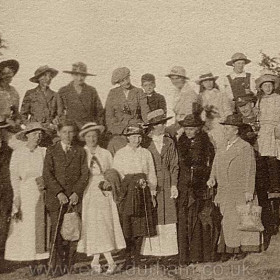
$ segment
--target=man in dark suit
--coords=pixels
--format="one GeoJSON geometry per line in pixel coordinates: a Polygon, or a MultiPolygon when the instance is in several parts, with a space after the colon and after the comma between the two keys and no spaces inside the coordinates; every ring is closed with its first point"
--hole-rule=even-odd
{"type": "Polygon", "coordinates": [[[65,115],[67,119],[74,121],[79,128],[87,122],[91,122],[93,121],[99,124],[103,124],[104,120],[104,110],[98,94],[95,88],[86,84],[85,80],[87,76],[96,76],[93,74],[89,74],[87,71],[87,67],[83,62],[73,63],[72,71],[62,71],[65,73],[72,74],[73,80],[71,83],[61,88],[58,92],[58,113],[59,117],[65,115]]]}
{"type": "Polygon", "coordinates": [[[75,133],[75,124],[70,121],[64,121],[58,125],[58,136],[60,137],[60,141],[47,149],[44,165],[43,176],[46,187],[46,205],[50,214],[52,229],[52,242],[54,241],[55,230],[58,223],[58,232],[55,243],[52,262],[51,265],[55,276],[59,276],[65,273],[64,268],[72,269],[77,246],[77,241],[73,242],[68,242],[63,240],[60,231],[64,213],[65,214],[69,205],[81,205],[81,203],[83,192],[88,183],[89,173],[87,163],[86,154],[83,148],[72,144],[75,133]],[[60,205],[63,205],[61,218],[58,222],[60,205]]]}

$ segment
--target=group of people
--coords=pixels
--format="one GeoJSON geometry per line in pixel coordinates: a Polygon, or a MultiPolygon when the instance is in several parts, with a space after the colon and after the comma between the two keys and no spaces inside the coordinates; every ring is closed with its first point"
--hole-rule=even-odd
{"type": "MultiPolygon", "coordinates": [[[[39,67],[30,81],[38,84],[36,88],[27,91],[19,108],[19,94],[10,84],[19,67],[17,60],[0,61],[0,122],[1,144],[0,152],[1,246],[5,260],[18,261],[41,260],[51,258],[49,265],[53,268],[61,267],[70,268],[74,266],[76,251],[93,257],[91,267],[97,273],[101,273],[100,254],[104,254],[108,263],[107,274],[115,273],[118,267],[113,257],[116,249],[124,253],[125,262],[123,268],[159,263],[167,267],[171,264],[184,266],[192,263],[244,258],[248,252],[258,252],[267,248],[271,235],[278,233],[279,222],[280,170],[280,111],[279,78],[271,72],[265,72],[256,80],[243,69],[250,61],[243,53],[235,53],[226,64],[233,67],[233,72],[226,76],[221,89],[216,82],[218,78],[210,72],[202,73],[196,82],[200,86],[199,94],[191,88],[184,67],[174,66],[167,75],[174,87],[174,123],[168,127],[167,105],[164,96],[155,91],[156,85],[155,76],[148,73],[141,77],[142,89],[131,85],[130,70],[125,67],[115,69],[112,74],[112,85],[119,85],[110,90],[104,109],[95,88],[85,83],[85,77],[95,75],[89,73],[85,64],[81,62],[73,64],[72,71],[63,71],[72,75],[73,81],[56,93],[50,89],[51,80],[59,73],[56,69],[46,66],[39,67]],[[239,220],[237,205],[261,205],[264,232],[238,231],[239,220]],[[64,214],[74,211],[81,215],[82,225],[79,240],[65,241],[61,234],[64,214]]],[[[60,276],[68,270],[53,269],[52,276],[60,276]]]]}

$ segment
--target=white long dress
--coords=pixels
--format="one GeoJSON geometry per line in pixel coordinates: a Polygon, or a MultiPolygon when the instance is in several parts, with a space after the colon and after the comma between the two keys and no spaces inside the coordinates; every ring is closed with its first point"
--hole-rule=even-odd
{"type": "MultiPolygon", "coordinates": [[[[82,205],[82,229],[81,240],[79,241],[77,251],[83,253],[85,253],[89,256],[96,254],[107,252],[117,249],[122,249],[126,247],[125,241],[119,219],[117,208],[112,196],[111,192],[102,192],[98,186],[101,181],[104,181],[103,172],[112,167],[112,157],[110,152],[98,146],[94,155],[99,160],[102,171],[96,162],[90,169],[91,174],[89,183],[84,193],[82,205]]],[[[93,156],[87,147],[85,148],[88,160],[89,167],[93,156]]]]}
{"type": "Polygon", "coordinates": [[[37,203],[40,202],[40,192],[35,180],[38,177],[42,176],[45,153],[46,149],[38,146],[32,153],[25,145],[20,147],[13,152],[10,165],[11,179],[14,195],[15,196],[20,196],[21,204],[22,220],[18,221],[12,219],[6,244],[5,255],[5,260],[20,261],[27,261],[45,259],[49,257],[49,252],[41,253],[36,253],[36,213],[37,203]]]}

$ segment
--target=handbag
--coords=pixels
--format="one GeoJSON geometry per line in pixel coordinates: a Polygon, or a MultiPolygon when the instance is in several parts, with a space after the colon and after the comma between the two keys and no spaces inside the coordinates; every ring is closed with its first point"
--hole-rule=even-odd
{"type": "Polygon", "coordinates": [[[72,205],[69,205],[67,211],[64,215],[62,224],[60,232],[63,239],[67,241],[77,241],[80,239],[81,231],[81,220],[80,216],[77,212],[72,205]]]}
{"type": "Polygon", "coordinates": [[[240,219],[238,228],[236,228],[240,231],[255,232],[260,232],[264,231],[264,228],[262,223],[261,218],[262,207],[258,206],[259,205],[254,205],[254,203],[248,203],[245,205],[240,205],[236,207],[240,219]]]}

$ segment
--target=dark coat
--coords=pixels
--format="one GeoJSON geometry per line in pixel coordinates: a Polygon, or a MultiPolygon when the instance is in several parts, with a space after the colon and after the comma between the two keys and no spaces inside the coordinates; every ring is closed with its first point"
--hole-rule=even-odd
{"type": "Polygon", "coordinates": [[[166,101],[164,96],[156,92],[154,92],[149,96],[147,96],[147,101],[150,111],[153,111],[159,109],[163,109],[165,113],[167,112],[167,108],[166,101]]]}
{"type": "Polygon", "coordinates": [[[48,88],[45,94],[41,91],[39,85],[35,88],[27,91],[24,97],[21,107],[20,113],[22,117],[23,122],[25,123],[29,120],[33,122],[51,123],[57,115],[57,93],[48,88]]]}
{"type": "Polygon", "coordinates": [[[204,199],[207,194],[207,189],[206,183],[209,178],[211,170],[212,163],[214,158],[214,147],[210,141],[208,136],[205,132],[201,131],[196,135],[194,139],[188,139],[186,135],[184,134],[180,137],[177,144],[179,159],[179,165],[180,169],[179,176],[179,182],[178,186],[179,192],[179,209],[182,205],[191,204],[193,198],[204,199]]]}
{"type": "Polygon", "coordinates": [[[79,197],[79,204],[82,198],[83,192],[88,183],[89,173],[87,161],[86,154],[85,150],[81,147],[77,146],[73,146],[71,150],[66,154],[64,151],[60,142],[59,142],[52,146],[47,149],[46,155],[44,163],[43,176],[46,187],[46,205],[49,211],[57,211],[59,207],[59,201],[57,197],[57,193],[63,192],[68,198],[74,191],[79,197]]]}
{"type": "Polygon", "coordinates": [[[101,102],[97,92],[95,88],[84,83],[81,94],[77,93],[74,87],[73,82],[72,82],[66,86],[62,87],[58,92],[58,115],[61,116],[66,115],[67,118],[72,120],[76,122],[79,127],[87,122],[95,121],[99,124],[103,124],[104,120],[104,110],[101,102]]]}
{"type": "Polygon", "coordinates": [[[106,123],[108,131],[114,134],[120,135],[131,121],[138,122],[144,121],[145,123],[147,120],[147,115],[150,110],[147,103],[147,98],[142,89],[132,86],[131,87],[128,94],[127,100],[121,87],[111,89],[109,93],[107,98],[105,107],[106,115],[106,123]]]}
{"type": "Polygon", "coordinates": [[[157,189],[157,204],[158,202],[157,211],[157,224],[161,225],[166,224],[176,223],[177,219],[175,201],[174,199],[170,198],[171,194],[170,190],[172,185],[177,186],[178,180],[179,169],[178,160],[178,156],[174,141],[169,137],[165,134],[163,141],[163,146],[160,154],[152,140],[151,141],[147,149],[151,152],[154,161],[158,184],[157,189]]]}

